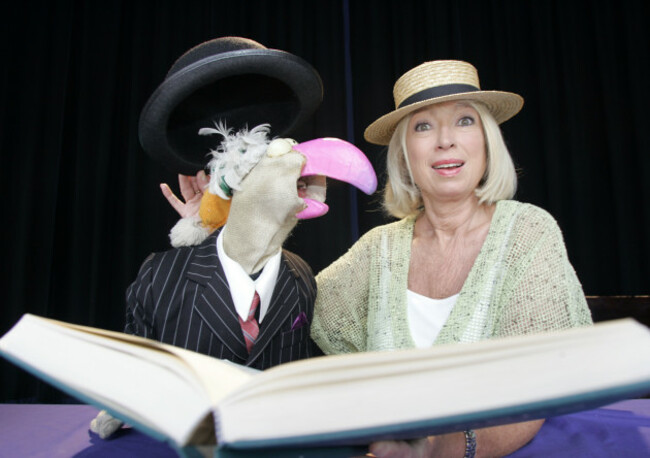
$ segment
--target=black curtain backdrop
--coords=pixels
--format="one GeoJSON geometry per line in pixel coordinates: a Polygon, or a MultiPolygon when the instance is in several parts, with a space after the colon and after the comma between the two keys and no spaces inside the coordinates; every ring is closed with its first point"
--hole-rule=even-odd
{"type": "MultiPolygon", "coordinates": [[[[392,86],[399,74],[426,60],[452,58],[470,61],[478,68],[483,88],[516,91],[527,100],[521,113],[502,127],[521,176],[517,199],[539,205],[555,216],[563,230],[569,255],[588,295],[649,294],[650,221],[649,52],[648,16],[645,1],[427,1],[317,0],[229,1],[59,0],[55,1],[9,2],[0,15],[0,179],[3,207],[0,333],[4,333],[25,312],[113,330],[123,329],[125,289],[148,253],[169,248],[167,233],[177,218],[158,190],[162,181],[177,189],[176,175],[149,159],[137,141],[139,111],[177,57],[196,44],[218,36],[241,35],[303,57],[320,72],[325,86],[324,102],[312,119],[294,135],[298,141],[327,136],[349,139],[367,153],[384,184],[385,150],[363,141],[363,130],[374,119],[392,109],[392,86]]],[[[378,195],[367,197],[340,183],[331,183],[328,193],[329,215],[300,223],[286,247],[302,255],[317,272],[342,254],[360,233],[386,221],[380,210],[378,195]]],[[[0,364],[1,402],[59,402],[61,395],[3,360],[0,364]]]]}

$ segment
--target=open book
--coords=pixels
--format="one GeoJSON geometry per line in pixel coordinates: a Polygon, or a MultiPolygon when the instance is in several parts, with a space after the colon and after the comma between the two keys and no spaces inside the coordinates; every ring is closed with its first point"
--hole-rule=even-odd
{"type": "Polygon", "coordinates": [[[431,348],[321,357],[289,363],[261,372],[146,339],[26,315],[0,339],[0,355],[81,400],[100,407],[157,438],[167,441],[182,452],[200,445],[216,445],[216,450],[226,454],[238,449],[245,451],[356,445],[386,438],[414,438],[426,435],[539,418],[581,410],[650,392],[650,330],[629,318],[566,331],[431,348]]]}

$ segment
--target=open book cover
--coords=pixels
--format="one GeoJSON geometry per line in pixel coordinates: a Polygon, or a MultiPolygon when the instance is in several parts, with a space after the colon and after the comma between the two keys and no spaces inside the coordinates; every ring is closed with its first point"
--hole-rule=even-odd
{"type": "Polygon", "coordinates": [[[187,456],[199,450],[226,456],[255,456],[256,451],[266,451],[277,457],[279,450],[297,450],[304,456],[329,456],[316,453],[329,447],[352,447],[383,439],[409,439],[434,434],[552,416],[593,408],[622,399],[650,393],[650,329],[628,318],[577,329],[464,344],[418,349],[319,357],[285,364],[261,372],[139,337],[65,323],[26,314],[0,340],[0,354],[17,365],[83,401],[104,409],[144,432],[169,443],[187,456]]]}

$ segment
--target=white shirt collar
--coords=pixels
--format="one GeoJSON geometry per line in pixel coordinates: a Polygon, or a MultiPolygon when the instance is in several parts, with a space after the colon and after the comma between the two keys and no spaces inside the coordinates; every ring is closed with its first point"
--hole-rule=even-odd
{"type": "Polygon", "coordinates": [[[217,252],[228,282],[232,299],[238,314],[243,320],[247,319],[248,315],[255,291],[257,291],[260,297],[260,307],[259,322],[262,322],[270,303],[279,272],[281,257],[281,250],[270,258],[265,265],[256,280],[252,279],[237,262],[228,257],[223,248],[223,229],[217,237],[217,252]]]}

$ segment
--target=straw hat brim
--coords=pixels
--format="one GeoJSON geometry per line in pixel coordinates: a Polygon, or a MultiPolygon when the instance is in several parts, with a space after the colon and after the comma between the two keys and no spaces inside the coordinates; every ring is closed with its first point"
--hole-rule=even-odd
{"type": "Polygon", "coordinates": [[[450,101],[461,100],[477,101],[483,103],[494,117],[499,124],[511,118],[521,110],[524,102],[523,98],[517,94],[508,92],[498,91],[482,91],[465,92],[447,95],[421,101],[399,108],[381,117],[369,125],[364,132],[364,138],[371,143],[381,145],[388,145],[395,129],[400,120],[410,113],[429,105],[450,101]]]}
{"type": "Polygon", "coordinates": [[[271,135],[281,137],[290,133],[307,119],[319,106],[323,96],[322,81],[317,71],[303,59],[284,51],[268,49],[243,49],[208,56],[181,68],[169,75],[150,97],[142,111],[139,124],[139,138],[144,150],[172,171],[192,176],[207,165],[209,151],[216,146],[214,137],[197,135],[200,128],[214,126],[214,122],[223,121],[234,130],[266,123],[271,124],[271,135]]]}

